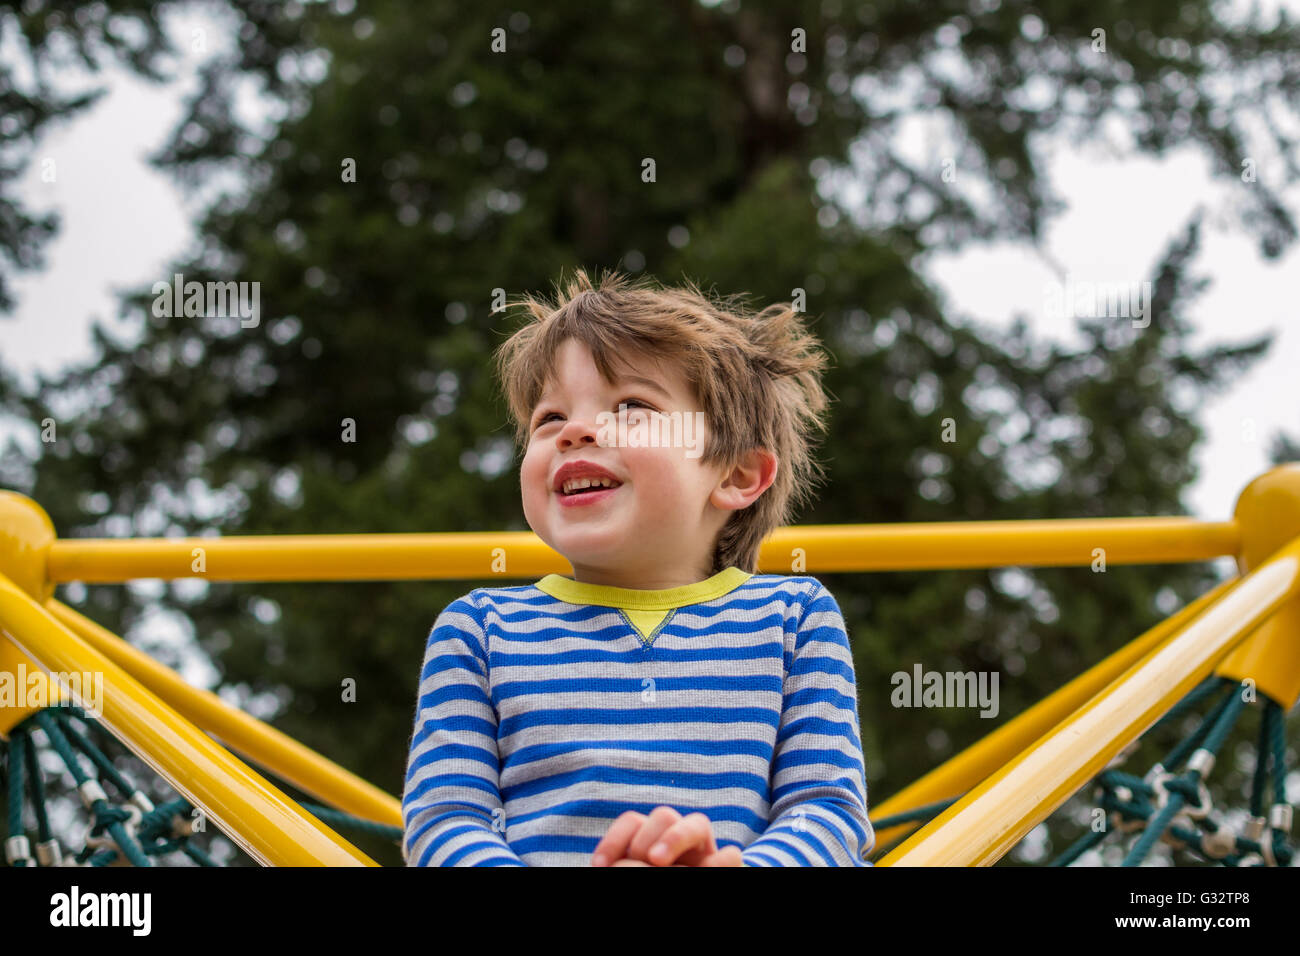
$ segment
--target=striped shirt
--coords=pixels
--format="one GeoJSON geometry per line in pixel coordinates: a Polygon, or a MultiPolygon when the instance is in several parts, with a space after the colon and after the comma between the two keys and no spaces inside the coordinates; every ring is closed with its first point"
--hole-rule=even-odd
{"type": "Polygon", "coordinates": [[[695,584],[658,591],[595,585],[552,574],[529,586],[475,589],[443,609],[427,641],[403,794],[403,857],[410,866],[585,866],[614,819],[630,809],[647,815],[660,805],[710,818],[718,847],[737,846],[748,866],[864,866],[876,839],[869,822],[854,669],[842,614],[833,596],[816,578],[747,573],[733,566],[695,584]]]}

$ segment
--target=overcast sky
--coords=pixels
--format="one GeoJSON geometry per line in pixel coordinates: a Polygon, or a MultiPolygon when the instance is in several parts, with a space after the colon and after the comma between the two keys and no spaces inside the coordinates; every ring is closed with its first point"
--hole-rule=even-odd
{"type": "MultiPolygon", "coordinates": [[[[956,256],[933,256],[923,270],[945,294],[955,315],[1002,327],[1017,313],[1027,316],[1036,333],[1066,342],[1076,341],[1073,320],[1046,314],[1043,288],[1057,279],[1045,260],[1054,260],[1077,280],[1138,282],[1150,278],[1152,265],[1198,204],[1212,212],[1196,267],[1213,282],[1187,315],[1197,327],[1195,344],[1244,341],[1270,329],[1278,335],[1270,354],[1224,395],[1206,401],[1201,414],[1209,436],[1196,455],[1201,475],[1186,499],[1191,511],[1202,518],[1227,518],[1242,486],[1267,467],[1267,447],[1278,428],[1300,436],[1300,323],[1294,315],[1300,250],[1293,245],[1281,261],[1265,263],[1252,240],[1237,227],[1213,223],[1231,201],[1234,184],[1211,181],[1204,156],[1189,147],[1160,158],[1115,158],[1058,142],[1045,144],[1051,186],[1067,202],[1067,211],[1052,220],[1046,233],[1045,256],[1016,245],[971,246],[956,256]]],[[[117,329],[115,290],[157,282],[193,239],[194,199],[185,200],[170,179],[146,166],[144,156],[160,146],[180,115],[181,91],[193,84],[192,70],[176,85],[156,87],[117,70],[106,74],[110,92],[93,110],[46,135],[22,183],[22,193],[35,208],[57,210],[64,220],[58,237],[46,247],[47,270],[13,280],[20,303],[15,315],[0,318],[0,357],[25,377],[91,358],[89,328],[94,317],[117,329]],[[40,159],[54,158],[58,172],[56,183],[41,182],[40,159]]],[[[184,39],[201,19],[175,18],[172,35],[184,39]]],[[[1300,219],[1300,189],[1287,194],[1288,208],[1300,219]]],[[[220,23],[212,23],[212,45],[222,43],[220,23]]],[[[1259,177],[1268,180],[1277,170],[1261,165],[1259,177]]]]}

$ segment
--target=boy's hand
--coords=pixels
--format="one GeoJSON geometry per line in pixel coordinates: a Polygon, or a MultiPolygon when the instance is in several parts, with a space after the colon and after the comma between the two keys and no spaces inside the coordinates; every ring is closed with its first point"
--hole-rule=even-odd
{"type": "Polygon", "coordinates": [[[670,807],[660,805],[647,816],[630,810],[617,818],[594,850],[592,866],[742,866],[740,850],[734,846],[718,851],[709,818],[702,813],[693,813],[685,817],[670,807]]]}

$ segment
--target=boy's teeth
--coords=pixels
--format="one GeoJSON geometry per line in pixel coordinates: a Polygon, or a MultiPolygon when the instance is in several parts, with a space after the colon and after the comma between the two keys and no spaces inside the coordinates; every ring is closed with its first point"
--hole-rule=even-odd
{"type": "Polygon", "coordinates": [[[593,486],[604,487],[615,487],[616,483],[610,479],[604,478],[595,479],[583,478],[569,480],[565,482],[562,488],[563,493],[567,495],[593,486]]]}

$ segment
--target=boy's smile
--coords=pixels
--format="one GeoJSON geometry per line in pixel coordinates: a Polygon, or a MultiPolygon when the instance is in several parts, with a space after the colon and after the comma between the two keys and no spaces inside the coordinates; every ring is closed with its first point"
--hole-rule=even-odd
{"type": "Polygon", "coordinates": [[[605,491],[612,491],[622,486],[622,481],[606,469],[587,460],[571,460],[561,465],[551,483],[552,490],[560,495],[561,504],[567,506],[576,506],[603,499],[605,491]]]}
{"type": "MultiPolygon", "coordinates": [[[[570,338],[557,350],[555,375],[532,413],[528,446],[520,469],[524,511],[532,530],[573,564],[575,580],[638,589],[672,588],[706,579],[712,573],[712,553],[717,534],[733,510],[753,500],[724,481],[721,465],[706,466],[686,448],[650,442],[654,416],[698,412],[693,392],[680,370],[645,356],[627,356],[618,381],[612,385],[601,376],[586,345],[570,338]],[[621,446],[609,436],[614,422],[636,437],[621,446]],[[617,487],[575,489],[570,481],[580,485],[604,478],[617,487]]],[[[698,439],[707,443],[707,422],[698,439]]]]}

